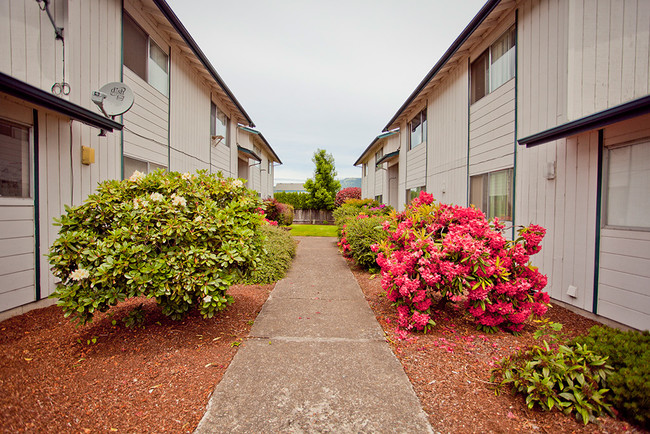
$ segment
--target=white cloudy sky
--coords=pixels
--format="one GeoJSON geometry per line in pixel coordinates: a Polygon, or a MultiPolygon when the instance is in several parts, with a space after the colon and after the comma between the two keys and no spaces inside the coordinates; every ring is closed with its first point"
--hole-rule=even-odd
{"type": "Polygon", "coordinates": [[[283,162],[276,170],[275,182],[303,182],[313,175],[312,155],[317,148],[324,148],[334,156],[339,178],[360,177],[360,169],[352,165],[363,151],[380,132],[415,88],[482,6],[484,0],[181,0],[167,1],[283,162]]]}

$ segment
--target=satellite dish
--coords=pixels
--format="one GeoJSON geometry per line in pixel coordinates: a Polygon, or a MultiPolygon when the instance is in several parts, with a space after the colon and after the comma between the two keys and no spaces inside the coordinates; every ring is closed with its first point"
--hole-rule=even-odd
{"type": "Polygon", "coordinates": [[[106,117],[112,117],[123,114],[131,108],[134,102],[134,95],[131,89],[123,83],[119,82],[110,82],[101,87],[99,91],[92,91],[92,100],[101,110],[106,117]]]}

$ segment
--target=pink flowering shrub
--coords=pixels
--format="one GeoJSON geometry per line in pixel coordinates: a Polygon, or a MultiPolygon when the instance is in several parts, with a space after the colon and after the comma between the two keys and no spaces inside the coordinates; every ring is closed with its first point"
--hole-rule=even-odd
{"type": "Polygon", "coordinates": [[[361,188],[357,187],[350,187],[339,190],[336,194],[335,201],[335,207],[337,208],[349,199],[361,199],[361,188]]]}
{"type": "Polygon", "coordinates": [[[529,263],[529,256],[540,251],[540,243],[546,230],[534,224],[519,230],[520,237],[513,241],[506,240],[501,233],[503,226],[498,220],[488,221],[480,210],[444,204],[436,204],[430,194],[421,192],[419,197],[413,200],[407,209],[382,225],[388,233],[388,239],[371,247],[378,254],[377,263],[381,268],[382,286],[387,292],[387,297],[397,305],[399,326],[408,330],[425,330],[435,323],[431,317],[434,296],[439,296],[446,300],[459,301],[462,296],[466,296],[465,307],[474,318],[479,328],[486,331],[504,330],[517,333],[523,329],[523,323],[532,315],[541,316],[546,312],[549,300],[548,294],[542,291],[548,279],[529,263]]]}

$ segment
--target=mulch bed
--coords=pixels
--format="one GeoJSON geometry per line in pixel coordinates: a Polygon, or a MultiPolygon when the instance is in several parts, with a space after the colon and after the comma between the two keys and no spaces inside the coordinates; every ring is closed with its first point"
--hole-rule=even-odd
{"type": "MultiPolygon", "coordinates": [[[[528,409],[522,396],[514,396],[505,390],[497,397],[489,384],[491,364],[525,346],[539,342],[532,337],[536,327],[529,323],[521,334],[517,336],[502,332],[490,335],[478,331],[468,315],[453,303],[448,303],[435,319],[437,324],[429,334],[413,333],[401,341],[396,335],[397,317],[396,310],[386,298],[381,287],[380,278],[358,268],[350,263],[352,271],[363,291],[368,302],[385,333],[395,355],[400,361],[416,392],[434,430],[442,432],[458,433],[511,432],[573,433],[596,432],[620,433],[625,432],[646,432],[628,423],[609,417],[599,417],[596,424],[584,425],[558,411],[548,412],[528,409]]],[[[555,305],[546,315],[551,321],[563,323],[563,332],[573,336],[587,332],[590,327],[598,323],[555,305]]]]}
{"type": "Polygon", "coordinates": [[[162,315],[154,300],[132,299],[96,316],[92,323],[79,327],[63,317],[61,309],[56,306],[35,310],[0,323],[0,431],[5,432],[193,432],[203,415],[210,395],[220,380],[242,341],[248,334],[252,324],[274,285],[233,286],[228,292],[235,298],[235,303],[212,319],[203,319],[196,311],[181,321],[173,321],[162,315]],[[120,320],[141,302],[147,314],[142,328],[127,329],[120,320]]]}

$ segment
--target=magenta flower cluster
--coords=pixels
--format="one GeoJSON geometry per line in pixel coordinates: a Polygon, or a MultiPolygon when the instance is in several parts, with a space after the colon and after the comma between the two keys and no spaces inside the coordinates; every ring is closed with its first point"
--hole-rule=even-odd
{"type": "Polygon", "coordinates": [[[541,290],[547,285],[547,278],[529,263],[530,256],[540,251],[545,229],[536,224],[518,230],[520,237],[511,242],[502,235],[503,225],[496,219],[489,221],[479,209],[462,207],[436,203],[430,194],[423,192],[404,211],[384,223],[383,227],[389,234],[387,241],[372,246],[373,251],[378,252],[377,264],[381,267],[382,285],[389,299],[397,305],[399,326],[407,330],[425,330],[435,323],[432,318],[434,297],[455,301],[465,300],[465,308],[474,318],[479,328],[486,331],[504,330],[517,333],[523,329],[523,324],[531,315],[542,316],[547,310],[550,296],[541,290]]]}

